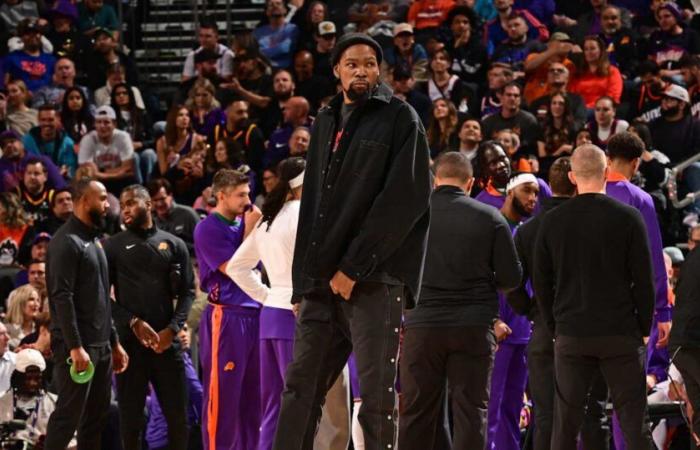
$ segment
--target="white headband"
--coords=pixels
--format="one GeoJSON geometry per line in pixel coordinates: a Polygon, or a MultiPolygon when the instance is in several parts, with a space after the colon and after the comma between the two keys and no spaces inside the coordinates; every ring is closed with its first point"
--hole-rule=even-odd
{"type": "Polygon", "coordinates": [[[506,193],[507,193],[519,186],[523,184],[529,183],[533,183],[538,184],[537,178],[531,173],[521,173],[510,179],[507,185],[506,189],[506,193]]]}
{"type": "Polygon", "coordinates": [[[299,175],[292,179],[288,182],[290,188],[293,189],[300,187],[303,183],[305,174],[305,171],[302,171],[299,175]]]}

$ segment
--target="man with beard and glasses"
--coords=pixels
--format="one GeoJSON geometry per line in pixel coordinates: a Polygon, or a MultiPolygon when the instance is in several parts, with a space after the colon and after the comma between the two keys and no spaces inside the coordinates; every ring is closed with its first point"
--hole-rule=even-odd
{"type": "MultiPolygon", "coordinates": [[[[671,165],[675,165],[694,155],[700,148],[700,121],[692,116],[689,110],[690,98],[686,89],[676,85],[671,85],[663,94],[661,105],[661,117],[650,123],[649,127],[655,147],[670,159],[671,165]]],[[[687,192],[693,192],[700,191],[700,163],[695,162],[683,171],[683,179],[681,185],[687,192]]],[[[697,215],[700,211],[700,200],[697,200],[686,209],[688,224],[697,219],[697,215]]]]}
{"type": "Polygon", "coordinates": [[[154,388],[167,423],[169,449],[187,449],[188,421],[185,370],[177,335],[185,322],[194,298],[194,278],[187,248],[183,240],[156,227],[151,213],[152,203],[148,191],[142,185],[132,185],[124,189],[120,198],[120,207],[125,230],[113,236],[105,242],[111,284],[114,288],[116,302],[113,306],[114,322],[131,363],[128,369],[117,376],[117,392],[120,416],[121,439],[125,450],[137,450],[141,448],[141,438],[145,424],[143,413],[150,382],[154,388]]]}
{"type": "Polygon", "coordinates": [[[103,430],[109,411],[112,369],[119,374],[128,367],[128,356],[119,342],[117,333],[112,321],[108,266],[104,250],[99,240],[109,205],[107,198],[107,191],[102,183],[87,178],[76,182],[74,193],[75,207],[73,215],[58,231],[49,245],[47,267],[47,280],[51,318],[52,349],[54,356],[53,382],[58,394],[56,409],[49,420],[44,450],[64,450],[77,429],[79,448],[99,449],[103,430]],[[69,373],[70,361],[78,372],[86,371],[90,362],[94,367],[94,374],[90,383],[80,384],[73,382],[69,373]]]}
{"type": "Polygon", "coordinates": [[[638,67],[637,72],[641,82],[637,90],[630,95],[632,105],[628,116],[645,122],[649,122],[661,116],[660,107],[664,91],[672,84],[661,77],[659,67],[654,61],[646,60],[640,63],[638,67]]]}
{"type": "Polygon", "coordinates": [[[267,0],[265,13],[268,19],[268,23],[258,27],[252,32],[259,45],[261,53],[265,55],[270,61],[274,68],[287,68],[292,66],[292,56],[296,48],[299,35],[299,30],[295,24],[289,23],[284,19],[287,13],[287,6],[283,0],[267,0]]]}
{"type": "MultiPolygon", "coordinates": [[[[499,292],[498,297],[499,304],[498,317],[494,324],[496,340],[499,344],[494,360],[488,407],[488,422],[487,447],[502,450],[518,450],[520,446],[520,413],[523,403],[523,395],[527,380],[526,351],[531,332],[530,322],[527,318],[516,314],[507,302],[505,294],[499,292]]],[[[540,189],[537,178],[533,174],[521,173],[510,176],[506,188],[506,194],[503,205],[500,210],[510,228],[511,233],[515,234],[519,225],[534,214],[537,205],[540,189]]]]}
{"type": "Polygon", "coordinates": [[[428,228],[430,191],[429,151],[424,128],[412,107],[392,95],[391,89],[379,80],[382,49],[376,41],[363,34],[351,33],[338,40],[331,63],[343,89],[316,118],[309,147],[292,272],[295,309],[299,311],[295,332],[294,359],[287,370],[277,431],[273,448],[277,450],[311,448],[325,395],[344,367],[352,350],[355,354],[362,404],[358,412],[366,449],[396,448],[396,405],[395,380],[402,304],[414,304],[420,284],[428,228]]]}
{"type": "Polygon", "coordinates": [[[21,20],[17,27],[17,34],[21,38],[23,45],[22,49],[10,52],[5,58],[3,63],[6,84],[9,79],[22,79],[29,90],[33,92],[51,83],[56,60],[54,56],[49,53],[45,53],[42,49],[41,39],[42,35],[36,19],[30,18],[21,20]]]}
{"type": "Polygon", "coordinates": [[[209,141],[211,146],[215,146],[216,142],[222,139],[233,140],[237,141],[244,150],[247,163],[255,173],[262,173],[263,165],[262,161],[265,153],[265,139],[260,128],[254,123],[250,122],[250,106],[248,102],[244,100],[236,100],[230,104],[226,110],[226,122],[224,125],[218,124],[215,126],[209,141]]]}

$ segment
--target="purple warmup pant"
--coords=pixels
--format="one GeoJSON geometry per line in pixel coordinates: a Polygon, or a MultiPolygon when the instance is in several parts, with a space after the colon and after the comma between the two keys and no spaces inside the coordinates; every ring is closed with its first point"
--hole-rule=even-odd
{"type": "Polygon", "coordinates": [[[291,310],[271,307],[263,307],[260,318],[260,370],[261,374],[260,387],[262,410],[262,420],[258,450],[271,450],[277,425],[281,402],[281,395],[283,390],[286,370],[293,358],[294,326],[295,319],[291,310]]]}
{"type": "Polygon", "coordinates": [[[526,352],[527,344],[513,344],[501,343],[495,355],[494,365],[492,374],[490,398],[488,406],[488,419],[487,450],[520,450],[520,415],[523,404],[523,396],[527,380],[526,352]]]}
{"type": "Polygon", "coordinates": [[[209,304],[204,311],[199,330],[199,345],[203,379],[203,408],[202,433],[204,450],[254,450],[258,444],[260,421],[260,391],[259,322],[260,310],[251,308],[209,304]]]}

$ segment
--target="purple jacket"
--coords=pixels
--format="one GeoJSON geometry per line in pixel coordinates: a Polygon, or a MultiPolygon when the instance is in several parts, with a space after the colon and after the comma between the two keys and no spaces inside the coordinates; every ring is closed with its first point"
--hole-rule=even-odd
{"type": "MultiPolygon", "coordinates": [[[[507,337],[503,342],[505,344],[528,344],[531,334],[531,323],[527,316],[517,314],[510,306],[504,293],[498,292],[499,306],[499,319],[506,323],[512,329],[512,334],[507,337]]],[[[508,221],[512,234],[515,235],[520,224],[514,224],[508,221]]],[[[531,298],[533,297],[533,292],[528,281],[526,288],[531,298]]]]}
{"type": "Polygon", "coordinates": [[[609,196],[623,203],[635,208],[642,214],[647,230],[655,278],[656,294],[656,310],[655,319],[659,322],[666,322],[671,320],[671,308],[668,302],[668,294],[667,277],[663,254],[662,240],[656,213],[652,199],[649,194],[631,183],[622,175],[615,172],[611,172],[608,179],[606,190],[609,196]]]}

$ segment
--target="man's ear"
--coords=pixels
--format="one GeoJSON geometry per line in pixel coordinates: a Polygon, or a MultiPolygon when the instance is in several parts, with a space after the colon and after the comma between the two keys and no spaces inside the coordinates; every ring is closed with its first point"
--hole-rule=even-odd
{"type": "Polygon", "coordinates": [[[338,79],[340,79],[339,69],[339,65],[337,63],[333,68],[333,72],[334,76],[338,79]]]}
{"type": "Polygon", "coordinates": [[[573,171],[569,171],[567,174],[567,175],[569,179],[573,185],[577,185],[576,179],[573,171]]]}

